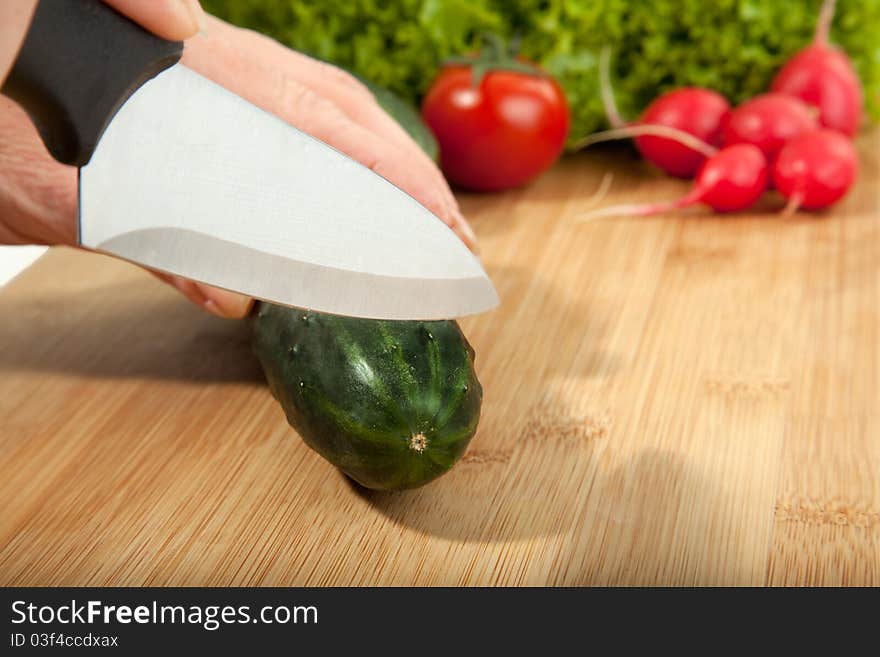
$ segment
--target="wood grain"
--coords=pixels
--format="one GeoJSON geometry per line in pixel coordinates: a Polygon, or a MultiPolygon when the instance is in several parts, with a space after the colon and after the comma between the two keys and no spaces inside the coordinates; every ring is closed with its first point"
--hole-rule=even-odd
{"type": "Polygon", "coordinates": [[[862,177],[850,197],[827,215],[778,216],[773,199],[751,216],[714,217],[697,210],[676,216],[577,223],[608,169],[615,175],[606,203],[667,198],[683,192],[686,183],[662,178],[622,150],[604,149],[569,158],[530,187],[503,195],[462,198],[482,242],[485,263],[504,301],[497,311],[464,321],[485,390],[483,420],[468,455],[449,475],[418,491],[380,494],[359,490],[307,448],[287,425],[249,352],[245,325],[206,316],[134,266],[103,257],[59,248],[0,291],[0,585],[306,585],[385,584],[646,585],[880,584],[880,197],[880,133],[861,138],[862,177]]]}

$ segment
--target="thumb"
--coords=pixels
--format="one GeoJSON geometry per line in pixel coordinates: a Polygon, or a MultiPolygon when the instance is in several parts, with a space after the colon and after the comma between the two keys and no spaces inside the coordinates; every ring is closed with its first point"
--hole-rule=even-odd
{"type": "Polygon", "coordinates": [[[195,35],[200,31],[205,16],[198,0],[102,0],[108,5],[154,34],[164,39],[175,41],[189,38],[195,35]]]}

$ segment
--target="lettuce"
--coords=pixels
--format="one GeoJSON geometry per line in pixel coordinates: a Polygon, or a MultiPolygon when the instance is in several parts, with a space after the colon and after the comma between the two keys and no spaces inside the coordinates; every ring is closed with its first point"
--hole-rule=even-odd
{"type": "MultiPolygon", "coordinates": [[[[821,0],[653,0],[649,2],[630,0],[360,0],[202,0],[206,9],[236,24],[259,30],[294,48],[340,65],[417,103],[445,58],[478,48],[485,32],[522,38],[522,54],[538,62],[561,82],[572,112],[571,142],[607,126],[598,91],[597,54],[606,43],[614,50],[613,78],[616,97],[623,115],[633,117],[659,93],[682,84],[712,87],[736,103],[763,90],[784,61],[810,41],[821,0]]],[[[874,120],[880,118],[880,0],[839,0],[831,38],[852,57],[865,88],[869,114],[874,120]]]]}

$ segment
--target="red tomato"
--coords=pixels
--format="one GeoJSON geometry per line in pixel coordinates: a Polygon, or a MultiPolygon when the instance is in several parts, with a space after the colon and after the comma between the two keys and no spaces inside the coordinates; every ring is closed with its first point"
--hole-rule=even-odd
{"type": "Polygon", "coordinates": [[[422,108],[423,117],[436,137],[440,148],[441,167],[450,181],[464,188],[477,191],[496,191],[521,185],[534,178],[554,163],[562,151],[569,130],[569,112],[562,89],[551,77],[503,70],[491,70],[484,75],[478,86],[474,86],[470,66],[450,65],[442,70],[425,97],[422,108]]]}

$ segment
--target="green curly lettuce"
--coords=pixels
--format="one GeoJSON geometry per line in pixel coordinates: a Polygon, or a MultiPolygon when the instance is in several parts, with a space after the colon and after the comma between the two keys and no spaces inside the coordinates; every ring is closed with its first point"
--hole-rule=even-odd
{"type": "MultiPolygon", "coordinates": [[[[713,88],[735,103],[765,90],[774,74],[789,57],[810,42],[821,0],[775,2],[753,0],[473,0],[203,0],[206,9],[234,23],[264,32],[289,46],[337,64],[416,103],[429,86],[444,58],[478,49],[486,32],[520,37],[523,55],[539,63],[563,85],[572,114],[570,143],[607,125],[598,89],[598,52],[608,44],[614,51],[613,79],[616,99],[624,116],[635,117],[656,95],[679,85],[697,85],[713,88]]],[[[880,0],[839,0],[831,38],[851,56],[865,88],[868,113],[874,120],[880,118],[880,0]]]]}

